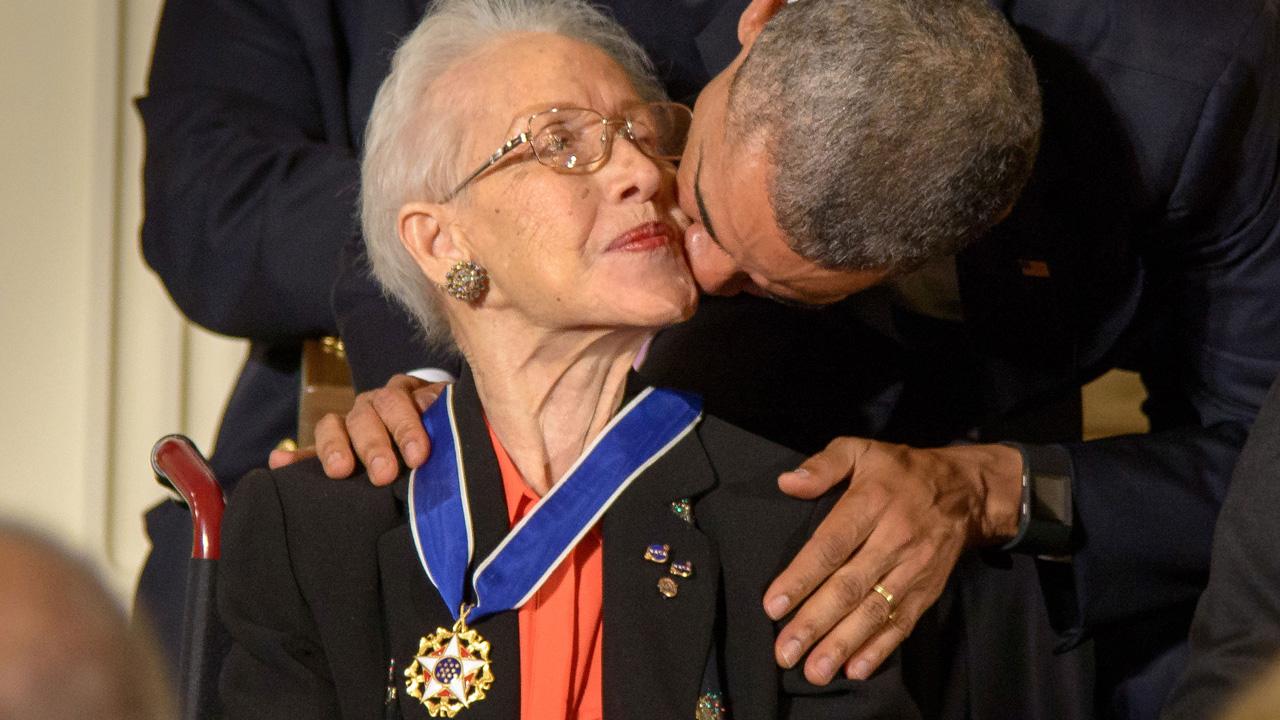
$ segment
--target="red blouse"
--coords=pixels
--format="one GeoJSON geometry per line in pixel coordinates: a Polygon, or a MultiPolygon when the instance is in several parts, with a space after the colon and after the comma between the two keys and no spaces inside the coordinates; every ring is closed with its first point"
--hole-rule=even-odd
{"type": "MultiPolygon", "coordinates": [[[[526,720],[600,720],[602,716],[601,666],[602,620],[602,536],[598,526],[591,529],[528,602],[518,610],[520,645],[521,719],[526,720]]],[[[538,504],[540,498],[524,481],[520,472],[490,428],[490,436],[498,461],[505,492],[509,521],[512,527],[538,504]]]]}

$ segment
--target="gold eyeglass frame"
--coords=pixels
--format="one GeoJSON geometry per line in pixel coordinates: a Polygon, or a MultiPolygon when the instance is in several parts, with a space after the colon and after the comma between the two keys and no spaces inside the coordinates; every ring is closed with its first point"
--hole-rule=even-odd
{"type": "MultiPolygon", "coordinates": [[[[510,153],[533,139],[532,130],[533,121],[540,116],[572,110],[589,112],[601,118],[601,123],[606,131],[602,137],[603,151],[600,157],[589,161],[586,165],[607,160],[611,156],[613,137],[621,131],[645,156],[660,160],[678,160],[681,155],[652,155],[636,139],[632,129],[632,121],[624,115],[620,117],[610,118],[593,109],[574,107],[554,107],[534,113],[525,119],[526,129],[502,144],[490,157],[443,198],[441,202],[448,202],[456,197],[468,186],[510,153]],[[618,132],[606,132],[612,126],[618,126],[618,132]]],[[[531,145],[535,159],[541,164],[558,172],[571,173],[586,171],[575,164],[566,165],[548,163],[539,156],[535,147],[531,145]]],[[[651,102],[634,106],[640,108],[659,106],[678,108],[684,111],[692,123],[692,110],[684,104],[672,102],[651,102]]]]}

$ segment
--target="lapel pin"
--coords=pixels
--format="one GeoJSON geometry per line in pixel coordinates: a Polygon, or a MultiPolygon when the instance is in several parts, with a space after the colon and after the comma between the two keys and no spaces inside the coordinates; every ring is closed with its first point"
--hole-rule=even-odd
{"type": "Polygon", "coordinates": [[[645,560],[660,564],[666,563],[669,558],[669,545],[665,544],[650,544],[646,549],[644,556],[645,560]]]}
{"type": "Polygon", "coordinates": [[[395,703],[397,696],[397,691],[395,679],[395,675],[396,661],[394,657],[389,660],[387,684],[384,705],[390,706],[395,703]]]}
{"type": "Polygon", "coordinates": [[[709,691],[703,694],[699,699],[695,713],[695,720],[726,720],[728,716],[726,707],[723,701],[723,697],[719,692],[709,691]]]}
{"type": "Polygon", "coordinates": [[[693,524],[692,504],[689,498],[682,498],[671,503],[671,511],[684,522],[691,525],[693,524]]]}
{"type": "Polygon", "coordinates": [[[1032,259],[1019,259],[1018,263],[1022,274],[1027,277],[1047,279],[1051,277],[1050,267],[1044,260],[1032,259]]]}
{"type": "Polygon", "coordinates": [[[670,577],[664,576],[658,580],[657,586],[660,593],[667,598],[674,598],[678,593],[678,585],[676,581],[670,577]]]}
{"type": "Polygon", "coordinates": [[[693,565],[691,561],[680,561],[672,563],[669,568],[670,574],[678,577],[687,578],[691,576],[693,572],[693,565]]]}

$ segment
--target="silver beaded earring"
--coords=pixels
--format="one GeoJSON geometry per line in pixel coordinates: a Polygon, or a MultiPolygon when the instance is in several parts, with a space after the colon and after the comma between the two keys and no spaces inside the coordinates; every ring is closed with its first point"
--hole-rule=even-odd
{"type": "Polygon", "coordinates": [[[456,299],[465,302],[474,302],[482,297],[488,289],[488,278],[487,271],[481,266],[471,261],[457,261],[446,274],[444,283],[441,287],[447,294],[456,299]]]}

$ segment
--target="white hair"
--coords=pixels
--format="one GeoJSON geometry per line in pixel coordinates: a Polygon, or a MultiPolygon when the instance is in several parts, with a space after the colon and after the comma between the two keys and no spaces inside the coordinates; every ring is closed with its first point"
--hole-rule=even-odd
{"type": "Polygon", "coordinates": [[[457,63],[507,34],[534,32],[552,33],[596,46],[623,68],[638,93],[648,101],[665,98],[644,51],[615,20],[584,0],[439,0],[402,42],[392,58],[390,73],[380,86],[365,131],[360,212],[371,270],[386,294],[405,307],[432,341],[448,341],[449,329],[439,305],[439,292],[422,272],[398,238],[398,212],[404,204],[417,200],[440,202],[482,158],[458,157],[470,117],[484,108],[470,108],[456,95],[436,86],[435,81],[457,63]]]}

